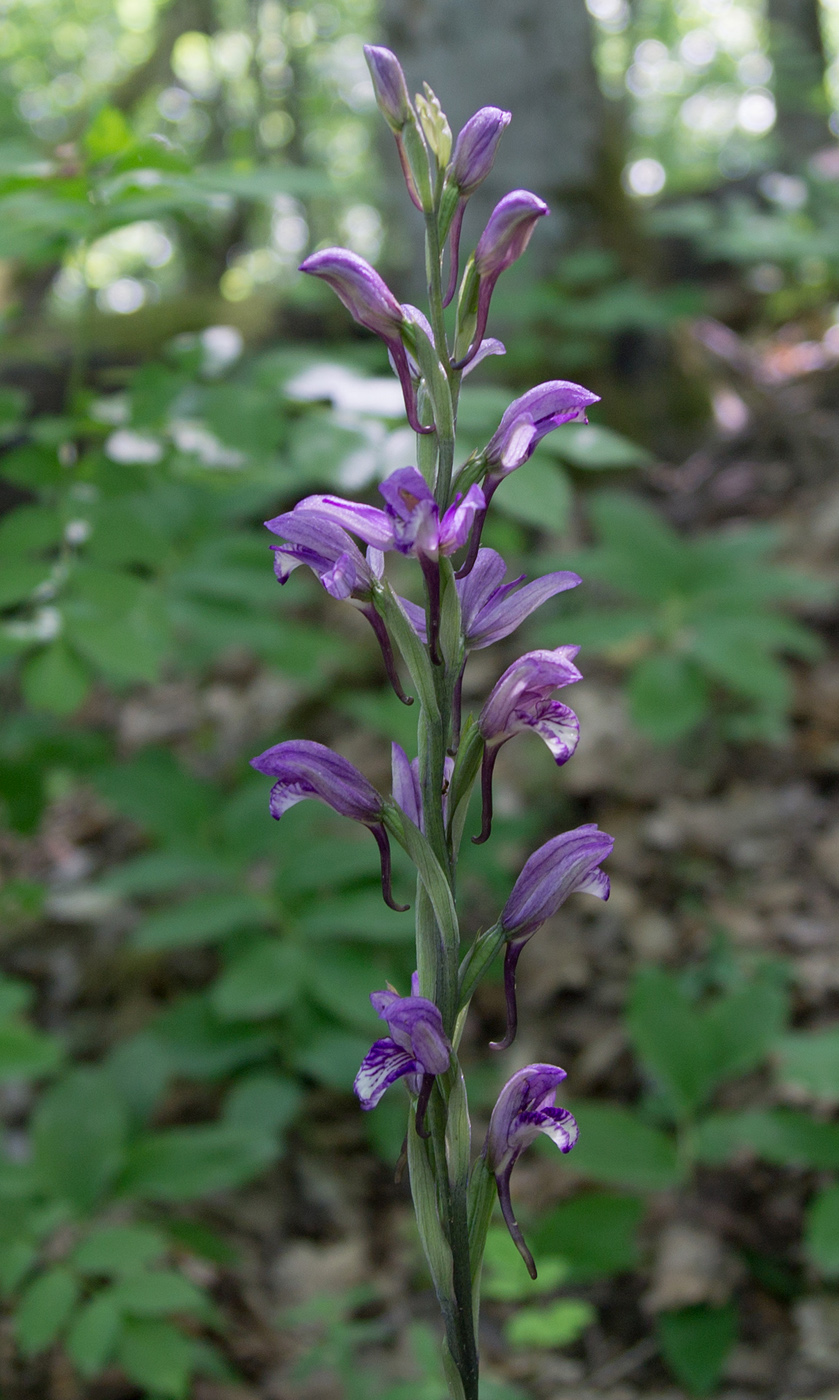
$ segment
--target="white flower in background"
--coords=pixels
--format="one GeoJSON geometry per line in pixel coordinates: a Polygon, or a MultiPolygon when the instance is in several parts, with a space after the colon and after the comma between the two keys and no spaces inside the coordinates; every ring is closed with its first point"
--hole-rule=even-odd
{"type": "Polygon", "coordinates": [[[152,465],[160,461],[163,455],[163,447],[159,440],[149,435],[140,433],[130,429],[122,428],[110,435],[105,444],[105,453],[113,461],[123,464],[152,465]]]}

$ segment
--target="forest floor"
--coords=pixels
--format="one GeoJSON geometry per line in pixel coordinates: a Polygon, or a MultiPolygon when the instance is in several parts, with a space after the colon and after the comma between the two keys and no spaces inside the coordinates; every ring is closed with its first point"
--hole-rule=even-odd
{"type": "MultiPolygon", "coordinates": [[[[641,739],[628,721],[617,670],[590,661],[573,700],[583,726],[579,750],[560,778],[576,821],[596,821],[615,837],[609,904],[574,901],[533,940],[519,964],[521,1037],[508,1058],[511,1069],[535,1059],[564,1065],[574,1094],[632,1104],[642,1088],[622,1015],[635,968],[652,961],[674,970],[698,962],[722,936],[732,955],[781,957],[789,968],[796,1027],[826,1026],[839,1015],[839,662],[835,615],[815,619],[829,646],[824,660],[797,664],[792,738],[784,745],[728,748],[706,741],[662,750],[641,739]]],[[[427,1380],[410,1383],[409,1322],[435,1322],[434,1300],[422,1282],[407,1185],[372,1154],[353,1098],[316,1088],[279,1167],[256,1185],[215,1199],[196,1213],[232,1243],[238,1262],[194,1264],[228,1320],[227,1352],[242,1382],[198,1381],[195,1400],[340,1400],[370,1372],[406,1378],[403,1397],[433,1397],[427,1380]],[[331,1295],[348,1313],[350,1333],[326,1326],[330,1352],[301,1373],[300,1362],[324,1334],[331,1295]],[[289,1318],[288,1310],[314,1301],[312,1318],[289,1318]]],[[[642,1230],[644,1268],[573,1289],[596,1306],[599,1320],[565,1350],[510,1349],[501,1338],[508,1303],[485,1303],[482,1342],[489,1373],[537,1400],[629,1399],[681,1395],[658,1354],[653,1331],[654,1311],[737,1297],[743,1336],[728,1360],[720,1393],[724,1400],[839,1396],[839,1298],[805,1276],[804,1292],[788,1301],[745,1274],[743,1251],[771,1256],[801,1277],[801,1220],[817,1174],[745,1160],[734,1166],[700,1170],[688,1188],[652,1195],[642,1230]]],[[[752,420],[736,437],[712,436],[683,466],[652,468],[643,485],[676,524],[692,532],[733,519],[772,519],[786,529],[785,562],[835,578],[839,531],[839,420],[835,373],[818,374],[746,393],[752,420]]],[[[35,978],[44,989],[43,1018],[50,1029],[125,1014],[112,985],[93,995],[85,959],[101,957],[89,921],[69,903],[29,939],[6,952],[6,971],[35,978]]],[[[104,820],[95,800],[76,795],[56,802],[36,843],[19,842],[14,855],[25,873],[64,871],[104,871],[125,852],[125,825],[104,820]]],[[[61,1357],[31,1370],[12,1362],[10,1336],[0,1333],[0,1372],[5,1400],[128,1400],[131,1390],[110,1376],[83,1389],[61,1357]]],[[[118,733],[144,724],[189,746],[190,715],[208,713],[200,695],[170,684],[134,696],[111,717],[118,733]]],[[[522,1218],[535,1217],[580,1189],[573,1161],[530,1152],[517,1165],[513,1193],[522,1218]]],[[[479,1066],[503,1019],[501,988],[497,982],[481,987],[468,1028],[464,1056],[479,1066]]],[[[498,806],[503,813],[534,802],[534,768],[506,750],[498,767],[498,806]]],[[[254,680],[227,680],[224,723],[247,731],[254,680]]],[[[725,1091],[723,1107],[762,1106],[775,1091],[759,1071],[725,1091]]],[[[193,1121],[203,1112],[200,1089],[167,1102],[166,1122],[193,1121]]]]}

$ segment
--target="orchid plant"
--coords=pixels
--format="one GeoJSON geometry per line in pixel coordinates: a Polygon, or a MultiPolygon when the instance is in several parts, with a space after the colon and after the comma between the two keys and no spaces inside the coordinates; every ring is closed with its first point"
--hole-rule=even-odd
{"type": "Polygon", "coordinates": [[[510,1176],[519,1154],[541,1132],[567,1153],[578,1138],[572,1113],[554,1104],[565,1070],[537,1063],[518,1069],[500,1093],[483,1147],[473,1161],[468,1103],[457,1051],[472,995],[493,960],[503,950],[508,1029],[495,1048],[509,1048],[516,1033],[516,967],[524,945],[576,890],[607,899],[610,881],[600,868],[613,840],[590,824],[554,837],[529,857],[497,922],[463,949],[456,905],[456,869],[471,793],[480,776],[483,806],[479,842],[491,835],[493,769],[500,747],[522,731],[538,732],[558,766],[572,757],[580,733],[576,716],[553,692],[580,679],[574,645],[530,652],[505,669],[478,716],[461,717],[462,681],[469,654],[509,636],[541,603],[581,582],[575,573],[559,571],[528,583],[506,579],[505,561],[480,542],[490,497],[504,477],[525,464],[541,438],[561,423],[584,418],[596,395],[562,379],[540,384],[511,403],[486,447],[455,467],[455,432],[461,379],[487,355],[504,353],[503,344],[484,335],[497,277],[524,252],[536,225],[549,209],[537,195],[517,189],[497,203],[458,284],[460,231],[467,201],[489,172],[510,113],[486,106],[467,121],[455,144],[441,104],[427,85],[412,105],[399,61],[388,49],[365,48],[379,108],[394,133],[410,197],[424,217],[429,315],[399,302],[376,271],[354,252],[330,247],[309,255],[300,270],[326,280],[356,320],[383,339],[403,391],[407,416],[417,435],[417,464],[400,467],[380,486],[383,508],[326,495],[310,496],[266,524],[275,536],[275,571],[282,584],[297,566],[308,565],[332,598],[354,602],[374,628],[390,683],[406,706],[418,701],[418,755],[412,762],[397,743],[392,748],[392,796],[383,796],[353,764],[316,741],[283,741],[251,761],[274,780],[269,809],[276,819],[304,798],[316,798],[370,829],[380,850],[384,899],[398,913],[391,886],[390,839],[402,846],[416,868],[416,970],[408,996],[390,988],[371,992],[371,1003],[389,1031],[366,1054],[354,1084],[362,1108],[369,1111],[398,1080],[405,1082],[410,1102],[405,1150],[419,1232],[444,1319],[446,1371],[454,1400],[478,1400],[477,1320],[482,1256],[496,1192],[508,1228],[533,1278],[537,1272],[513,1213],[510,1176]],[[393,551],[418,561],[424,606],[398,596],[386,577],[386,555],[393,551]],[[457,288],[456,314],[450,335],[444,313],[457,288]],[[398,671],[400,657],[415,695],[407,695],[398,671]],[[444,291],[443,262],[447,244],[449,267],[444,291]]]}

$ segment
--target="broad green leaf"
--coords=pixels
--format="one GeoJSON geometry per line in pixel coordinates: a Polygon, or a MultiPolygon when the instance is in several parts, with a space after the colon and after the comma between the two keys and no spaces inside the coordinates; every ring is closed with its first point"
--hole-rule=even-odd
{"type": "Polygon", "coordinates": [[[644,968],[637,975],[629,1006],[629,1028],[639,1057],[661,1085],[678,1116],[693,1114],[721,1081],[752,1068],[764,1058],[781,1031],[786,1017],[786,996],[775,978],[769,974],[756,976],[746,987],[716,998],[706,1008],[695,1004],[684,992],[677,978],[659,968],[644,968]]]}
{"type": "Polygon", "coordinates": [[[78,1281],[68,1268],[59,1265],[40,1275],[25,1290],[15,1313],[14,1328],[18,1345],[25,1356],[34,1356],[48,1348],[55,1340],[66,1324],[75,1305],[79,1290],[78,1281]]]}
{"type": "Polygon", "coordinates": [[[130,1149],[119,1187],[121,1194],[146,1199],[169,1201],[185,1200],[238,1186],[260,1174],[277,1155],[276,1144],[256,1126],[255,1130],[229,1124],[212,1124],[166,1130],[145,1136],[130,1149]]]}
{"type": "Polygon", "coordinates": [[[823,1170],[839,1168],[839,1124],[822,1122],[805,1113],[783,1108],[755,1109],[713,1115],[697,1124],[695,1143],[698,1160],[713,1164],[725,1164],[744,1151],[779,1165],[823,1170]]]}
{"type": "Polygon", "coordinates": [[[555,1208],[530,1233],[535,1256],[545,1255],[564,1259],[570,1266],[572,1280],[581,1281],[630,1270],[635,1266],[638,1251],[637,1234],[644,1211],[644,1203],[639,1197],[593,1192],[587,1192],[555,1208]]]}
{"type": "Polygon", "coordinates": [[[164,1234],[152,1227],[141,1225],[115,1225],[98,1227],[74,1250],[73,1259],[74,1266],[83,1273],[117,1277],[133,1274],[160,1258],[166,1252],[167,1244],[164,1234]]]}
{"type": "Polygon", "coordinates": [[[210,1002],[215,1012],[224,1020],[264,1019],[281,1013],[298,1000],[301,990],[301,983],[306,974],[306,957],[303,949],[296,944],[274,938],[254,943],[233,959],[214,984],[209,993],[210,1002]]]}
{"type": "Polygon", "coordinates": [[[707,683],[698,667],[688,659],[667,653],[656,653],[642,659],[631,669],[628,686],[628,696],[631,715],[637,725],[659,743],[673,742],[695,728],[707,713],[710,697],[707,683]]]}
{"type": "MultiPolygon", "coordinates": [[[[49,549],[59,544],[63,533],[60,515],[55,509],[42,505],[24,505],[13,509],[0,520],[0,557],[5,564],[14,559],[19,559],[29,554],[49,549]]],[[[41,566],[41,580],[47,571],[47,566],[41,566]]]]}
{"type": "Polygon", "coordinates": [[[720,1377],[728,1355],[735,1342],[737,1333],[737,1315],[732,1305],[716,1308],[702,1305],[660,1314],[657,1323],[658,1336],[663,1354],[676,1377],[693,1395],[701,1396],[709,1394],[715,1387],[720,1377]]]}
{"type": "Polygon", "coordinates": [[[223,1120],[231,1125],[253,1130],[258,1128],[282,1142],[284,1131],[295,1118],[302,1100],[302,1090],[294,1080],[267,1073],[255,1073],[238,1081],[229,1092],[224,1103],[223,1120]]]}
{"type": "Polygon", "coordinates": [[[170,1078],[175,1071],[166,1047],[153,1031],[146,1030],[117,1042],[102,1064],[104,1069],[132,1119],[141,1124],[147,1121],[165,1090],[170,1078]]]}
{"type": "Polygon", "coordinates": [[[213,789],[187,772],[168,751],[147,749],[129,763],[107,765],[95,773],[95,783],[102,795],[122,814],[167,840],[167,846],[187,847],[192,853],[197,846],[199,856],[205,857],[207,853],[202,837],[204,827],[211,819],[214,796],[213,789]]]}
{"type": "Polygon", "coordinates": [[[174,1313],[190,1313],[202,1316],[208,1313],[208,1298],[201,1288],[181,1274],[171,1270],[158,1269],[133,1272],[114,1285],[110,1292],[120,1312],[139,1317],[159,1317],[174,1313]]]}
{"type": "Polygon", "coordinates": [[[632,1110],[614,1105],[578,1102],[573,1103],[573,1110],[580,1127],[580,1137],[568,1161],[571,1169],[600,1182],[643,1190],[665,1190],[677,1185],[682,1176],[673,1137],[645,1123],[632,1110]]]}
{"type": "MultiPolygon", "coordinates": [[[[395,912],[386,906],[379,890],[363,890],[349,893],[333,899],[323,899],[300,915],[305,938],[322,942],[334,939],[346,940],[351,939],[370,943],[401,944],[411,942],[414,938],[413,921],[409,913],[395,912]]],[[[395,890],[401,902],[408,903],[409,894],[402,900],[402,891],[396,886],[395,890]]]]}
{"type": "Polygon", "coordinates": [[[560,1348],[571,1344],[596,1320],[597,1314],[592,1304],[583,1300],[563,1299],[544,1307],[527,1307],[517,1310],[508,1320],[504,1328],[505,1337],[512,1347],[560,1348]]]}
{"type": "Polygon", "coordinates": [[[118,1346],[118,1360],[128,1377],[145,1392],[165,1400],[186,1400],[193,1363],[194,1351],[191,1341],[174,1324],[158,1319],[130,1319],[125,1323],[118,1346]]]}
{"type": "Polygon", "coordinates": [[[154,1023],[154,1034],[161,1043],[168,1058],[170,1072],[193,1078],[218,1078],[263,1058],[275,1048],[274,1032],[270,1029],[242,1024],[231,1024],[219,1019],[204,996],[183,996],[154,1023]]]}
{"type": "Polygon", "coordinates": [[[24,665],[21,677],[21,685],[25,699],[33,709],[46,711],[61,716],[72,714],[78,709],[88,692],[91,681],[90,673],[70,648],[59,639],[35,653],[24,665]]]}
{"type": "Polygon", "coordinates": [[[61,1200],[66,1201],[82,1214],[94,1207],[115,1178],[122,1164],[127,1124],[125,1111],[116,1094],[107,1075],[101,1069],[77,1068],[46,1092],[37,1105],[33,1118],[34,1168],[40,1181],[61,1200]]]}
{"type": "Polygon", "coordinates": [[[20,562],[0,564],[0,611],[29,598],[37,587],[49,577],[50,565],[46,564],[20,562]]]}
{"type": "Polygon", "coordinates": [[[145,951],[158,951],[212,942],[231,934],[263,924],[269,915],[264,901],[245,893],[235,894],[197,895],[171,908],[146,916],[134,931],[133,940],[135,946],[145,951]]]}
{"type": "Polygon", "coordinates": [[[817,1099],[827,1102],[839,1100],[839,1028],[830,1028],[821,1030],[791,1033],[779,1040],[775,1050],[779,1064],[778,1076],[782,1083],[801,1089],[817,1099]]]}
{"type": "Polygon", "coordinates": [[[335,1030],[321,1030],[311,1042],[298,1049],[294,1055],[294,1063],[299,1072],[328,1087],[349,1092],[362,1059],[370,1047],[370,1038],[335,1030]]]}
{"type": "Polygon", "coordinates": [[[562,469],[545,459],[535,455],[523,468],[513,472],[502,482],[493,499],[493,505],[502,513],[518,521],[549,533],[558,534],[565,528],[572,500],[570,484],[562,469]]]}
{"type": "Polygon", "coordinates": [[[538,1262],[538,1278],[532,1281],[522,1265],[522,1260],[506,1227],[491,1227],[486,1236],[481,1283],[482,1296],[506,1302],[525,1301],[540,1293],[553,1291],[566,1280],[570,1268],[565,1260],[539,1257],[538,1262]]]}
{"type": "Polygon", "coordinates": [[[804,1237],[805,1249],[809,1258],[824,1277],[839,1278],[839,1185],[832,1185],[820,1191],[810,1203],[806,1215],[804,1237]]]}
{"type": "Polygon", "coordinates": [[[626,493],[599,492],[591,499],[591,515],[602,542],[600,547],[588,552],[582,571],[588,576],[601,579],[619,590],[660,606],[663,599],[682,592],[689,583],[692,564],[689,547],[649,505],[626,493]]]}
{"type": "Polygon", "coordinates": [[[93,1296],[78,1312],[69,1331],[66,1341],[67,1352],[76,1367],[85,1378],[91,1378],[100,1372],[112,1358],[116,1348],[122,1322],[120,1313],[109,1290],[93,1296]]]}
{"type": "Polygon", "coordinates": [[[86,151],[92,161],[98,161],[115,156],[125,150],[134,140],[122,111],[114,107],[103,105],[84,133],[83,142],[86,151]]]}
{"type": "Polygon", "coordinates": [[[58,1041],[21,1021],[10,1020],[0,1023],[0,1080],[11,1079],[24,1079],[47,1074],[56,1069],[63,1057],[63,1050],[58,1041]]]}
{"type": "Polygon", "coordinates": [[[613,470],[640,467],[650,465],[653,459],[650,453],[624,436],[600,424],[576,424],[570,423],[559,426],[543,440],[542,448],[576,468],[584,470],[613,470]]]}

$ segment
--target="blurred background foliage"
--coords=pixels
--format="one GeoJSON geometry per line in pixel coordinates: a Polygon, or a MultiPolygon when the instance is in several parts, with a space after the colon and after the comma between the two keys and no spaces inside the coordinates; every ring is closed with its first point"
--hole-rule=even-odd
{"type": "MultiPolygon", "coordinates": [[[[368,991],[411,975],[412,927],[381,904],[373,844],[308,804],[275,829],[247,757],[284,736],[330,741],[385,784],[389,739],[411,746],[412,717],[389,694],[367,631],[298,574],[279,597],[261,522],[314,489],[365,493],[414,452],[383,352],[295,269],[313,246],[340,241],[385,269],[402,296],[412,289],[392,151],[381,144],[361,44],[383,33],[432,79],[453,3],[430,5],[425,31],[396,0],[280,4],[278,0],[33,0],[0,9],[0,690],[0,1119],[0,1386],[5,1397],[201,1398],[319,1394],[436,1399],[445,1393],[422,1297],[427,1282],[394,1173],[405,1117],[397,1096],[363,1120],[348,1092],[374,1029],[368,991]]],[[[488,440],[512,394],[543,378],[576,377],[603,395],[590,425],[560,428],[499,492],[485,538],[519,570],[575,566],[587,582],[514,645],[583,644],[581,777],[557,784],[533,756],[503,771],[496,853],[467,845],[462,881],[467,929],[492,921],[526,852],[558,826],[593,817],[618,827],[616,913],[583,927],[587,952],[557,944],[534,1015],[533,1056],[562,1055],[583,1134],[569,1168],[539,1161],[521,1191],[541,1273],[532,1290],[501,1230],[488,1250],[487,1400],[571,1393],[582,1383],[712,1391],[724,1374],[771,1395],[777,1337],[790,1354],[795,1395],[839,1375],[834,1286],[839,1275],[839,1048],[833,963],[804,963],[835,931],[839,825],[835,663],[839,318],[839,10],[795,0],[577,0],[560,13],[523,0],[504,15],[530,19],[530,42],[502,72],[474,61],[470,43],[447,46],[477,104],[510,100],[516,132],[556,94],[531,81],[537,51],[583,47],[571,99],[582,124],[576,145],[546,126],[534,186],[555,202],[557,245],[511,272],[494,309],[509,349],[463,395],[459,432],[464,454],[488,440]],[[800,946],[771,919],[800,900],[800,946]]],[[[470,1047],[477,1118],[491,1107],[501,1072],[482,1050],[501,1004],[489,986],[470,1047]]],[[[502,666],[475,667],[474,703],[502,666]]],[[[480,5],[457,12],[479,44],[480,5]]]]}

